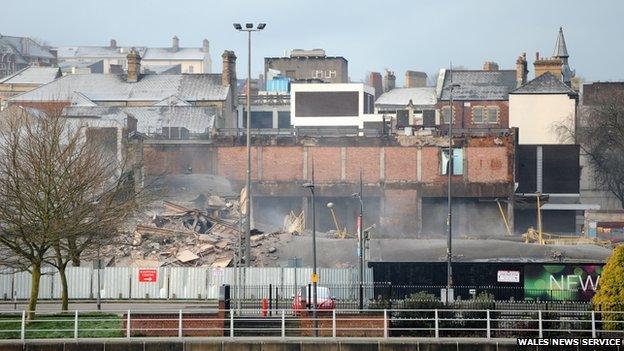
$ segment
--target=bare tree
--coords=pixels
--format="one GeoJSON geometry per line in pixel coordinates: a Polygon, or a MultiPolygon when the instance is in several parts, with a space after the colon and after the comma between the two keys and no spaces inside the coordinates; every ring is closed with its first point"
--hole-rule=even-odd
{"type": "Polygon", "coordinates": [[[0,221],[2,228],[0,235],[0,246],[12,252],[11,265],[27,266],[33,277],[29,305],[29,311],[35,311],[42,264],[47,263],[58,269],[62,287],[62,307],[65,311],[68,306],[68,289],[65,271],[69,263],[79,264],[81,255],[91,249],[115,239],[120,225],[136,206],[138,195],[132,181],[132,172],[127,171],[119,161],[99,143],[88,140],[83,125],[68,123],[62,115],[62,107],[52,104],[35,113],[27,113],[22,109],[14,107],[0,136],[2,157],[0,161],[0,221]]]}
{"type": "Polygon", "coordinates": [[[593,99],[591,106],[586,106],[580,110],[579,120],[575,130],[569,129],[570,134],[574,135],[582,150],[587,156],[597,184],[612,192],[624,209],[624,92],[614,92],[593,99]]]}

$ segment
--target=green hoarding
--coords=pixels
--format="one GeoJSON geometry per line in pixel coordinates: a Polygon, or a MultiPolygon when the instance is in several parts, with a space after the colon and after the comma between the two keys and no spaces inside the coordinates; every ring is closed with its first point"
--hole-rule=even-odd
{"type": "Polygon", "coordinates": [[[580,301],[589,301],[593,296],[599,284],[603,265],[586,265],[556,264],[541,265],[537,264],[525,265],[524,278],[524,289],[525,299],[530,300],[557,300],[580,301]]]}

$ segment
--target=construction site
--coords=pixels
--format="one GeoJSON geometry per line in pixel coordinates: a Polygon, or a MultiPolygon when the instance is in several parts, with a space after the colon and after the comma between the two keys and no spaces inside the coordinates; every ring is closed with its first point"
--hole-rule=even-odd
{"type": "MultiPolygon", "coordinates": [[[[312,264],[311,233],[312,198],[303,184],[312,180],[314,173],[316,230],[319,266],[331,268],[352,268],[358,265],[357,220],[362,204],[366,262],[443,262],[446,258],[446,171],[443,166],[445,138],[430,135],[381,138],[289,138],[265,136],[252,139],[251,254],[250,267],[286,267],[292,258],[301,258],[305,267],[312,264]]],[[[127,145],[141,151],[141,171],[145,183],[156,182],[163,191],[161,196],[131,221],[126,228],[128,245],[116,245],[108,250],[109,265],[143,267],[231,267],[243,262],[245,179],[246,149],[242,140],[230,137],[208,141],[192,140],[144,140],[127,145]]],[[[521,211],[515,210],[520,196],[514,193],[516,158],[513,133],[507,132],[477,136],[458,136],[454,141],[463,150],[452,169],[454,261],[527,262],[603,262],[610,253],[611,240],[581,233],[562,232],[548,223],[543,226],[543,204],[549,202],[548,196],[522,194],[521,211]],[[520,227],[514,224],[527,222],[514,217],[529,212],[533,217],[532,225],[520,227]]]]}

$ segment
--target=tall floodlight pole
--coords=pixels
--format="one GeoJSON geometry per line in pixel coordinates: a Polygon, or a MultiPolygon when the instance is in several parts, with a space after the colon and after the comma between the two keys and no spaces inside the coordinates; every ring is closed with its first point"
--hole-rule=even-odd
{"type": "MultiPolygon", "coordinates": [[[[255,29],[253,23],[246,23],[244,29],[240,23],[234,23],[233,25],[236,30],[248,33],[248,62],[247,71],[246,94],[246,137],[247,159],[246,184],[246,201],[245,208],[246,212],[245,231],[245,246],[244,250],[245,266],[249,267],[251,260],[251,176],[251,139],[250,135],[251,115],[250,91],[251,71],[251,32],[260,31],[266,27],[266,23],[259,23],[255,29]]],[[[234,100],[236,97],[232,97],[234,100]]]]}
{"type": "Polygon", "coordinates": [[[448,207],[447,226],[447,278],[446,299],[446,303],[449,304],[449,293],[453,285],[452,264],[452,191],[453,157],[453,139],[452,135],[453,121],[453,89],[459,87],[459,84],[453,84],[452,77],[452,67],[450,73],[449,99],[450,115],[448,123],[448,153],[447,176],[447,203],[448,207]]]}

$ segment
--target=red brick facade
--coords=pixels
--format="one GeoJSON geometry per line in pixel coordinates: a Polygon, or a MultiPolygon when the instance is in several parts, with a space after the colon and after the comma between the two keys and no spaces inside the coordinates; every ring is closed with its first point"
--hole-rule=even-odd
{"type": "MultiPolygon", "coordinates": [[[[508,100],[493,100],[491,101],[454,101],[453,104],[454,108],[453,113],[453,127],[463,129],[505,129],[509,128],[509,105],[508,100]],[[474,123],[473,118],[473,108],[478,106],[489,107],[498,107],[498,116],[497,123],[474,123]]],[[[449,101],[439,101],[436,105],[436,109],[441,116],[441,109],[449,106],[449,101]]],[[[444,130],[446,129],[442,122],[444,120],[440,116],[440,128],[444,130]]]]}

